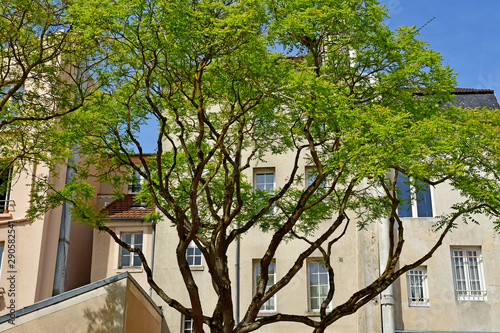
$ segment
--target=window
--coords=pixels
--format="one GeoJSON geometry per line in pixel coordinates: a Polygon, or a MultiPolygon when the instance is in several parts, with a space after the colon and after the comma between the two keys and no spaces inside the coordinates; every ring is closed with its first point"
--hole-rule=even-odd
{"type": "MultiPolygon", "coordinates": [[[[312,169],[308,169],[310,170],[306,170],[306,187],[307,187],[311,186],[316,179],[318,174],[318,172],[312,169]]],[[[319,188],[326,188],[327,186],[327,178],[320,184],[319,188]]]]}
{"type": "Polygon", "coordinates": [[[184,316],[183,315],[182,333],[190,333],[194,332],[194,328],[193,330],[194,323],[193,318],[184,316]]]}
{"type": "Polygon", "coordinates": [[[427,272],[426,267],[418,267],[408,271],[407,274],[408,296],[408,301],[410,306],[428,306],[429,304],[428,292],[427,281],[427,272]]]}
{"type": "MultiPolygon", "coordinates": [[[[261,171],[257,173],[255,173],[255,183],[254,181],[256,191],[274,191],[275,186],[274,185],[275,180],[274,179],[274,172],[272,171],[261,171]]],[[[275,211],[274,205],[273,207],[271,207],[267,213],[269,215],[273,215],[275,211]]]]}
{"type": "Polygon", "coordinates": [[[255,178],[255,189],[257,190],[272,191],[274,190],[274,172],[268,172],[264,173],[256,173],[255,178]]]}
{"type": "Polygon", "coordinates": [[[400,192],[399,198],[401,202],[398,208],[398,213],[400,217],[432,217],[433,215],[431,193],[429,184],[419,183],[419,191],[415,193],[412,187],[409,183],[410,179],[405,175],[401,173],[398,173],[397,182],[397,186],[401,193],[400,192]]]}
{"type": "Polygon", "coordinates": [[[138,171],[134,171],[131,182],[129,185],[128,190],[129,190],[129,194],[132,194],[139,193],[141,189],[142,183],[144,180],[142,176],[140,175],[138,171]]]}
{"type": "Polygon", "coordinates": [[[196,245],[192,240],[188,246],[186,253],[186,258],[189,265],[190,266],[201,266],[202,262],[202,255],[201,251],[196,245]]]}
{"type": "MultiPolygon", "coordinates": [[[[4,211],[9,209],[10,197],[10,191],[11,179],[12,169],[8,168],[10,169],[4,169],[2,174],[0,176],[0,213],[3,213],[4,211]]],[[[0,171],[3,169],[1,165],[0,167],[0,171]]]]}
{"type": "Polygon", "coordinates": [[[4,245],[5,243],[4,242],[0,242],[0,273],[1,273],[3,261],[4,245]]]}
{"type": "Polygon", "coordinates": [[[486,294],[482,266],[482,259],[479,247],[471,247],[469,248],[452,248],[451,250],[455,287],[455,292],[457,300],[486,300],[486,294]]]}
{"type": "MultiPolygon", "coordinates": [[[[273,285],[276,283],[276,278],[275,263],[273,262],[269,264],[268,271],[268,280],[266,288],[266,291],[273,285]]],[[[265,302],[260,309],[260,311],[271,312],[276,312],[276,294],[275,294],[265,302]]],[[[254,293],[256,292],[257,286],[260,281],[260,263],[254,263],[254,293]]]]}
{"type": "MultiPolygon", "coordinates": [[[[131,252],[120,246],[120,263],[119,268],[136,267],[141,267],[141,262],[138,254],[134,252],[131,252]]],[[[143,233],[121,233],[121,240],[129,245],[133,248],[137,248],[142,250],[143,240],[143,233]]]]}
{"type": "MultiPolygon", "coordinates": [[[[310,311],[320,311],[321,306],[322,302],[326,299],[329,289],[329,283],[328,272],[323,262],[317,261],[313,261],[308,263],[308,274],[309,296],[309,307],[310,311]]],[[[331,308],[331,304],[328,304],[327,310],[331,308]]]]}

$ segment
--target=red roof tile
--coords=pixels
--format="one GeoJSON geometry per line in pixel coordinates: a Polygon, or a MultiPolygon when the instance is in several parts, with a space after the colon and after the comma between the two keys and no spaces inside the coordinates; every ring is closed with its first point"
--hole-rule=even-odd
{"type": "Polygon", "coordinates": [[[493,93],[494,91],[490,89],[484,89],[466,88],[454,88],[454,94],[467,93],[483,94],[488,93],[493,93]]]}
{"type": "Polygon", "coordinates": [[[108,212],[108,218],[120,218],[141,219],[145,216],[153,211],[153,207],[145,207],[139,206],[137,202],[134,200],[135,196],[134,194],[128,194],[121,198],[116,200],[112,202],[107,206],[103,209],[108,212]],[[135,207],[133,207],[135,203],[135,207]]]}

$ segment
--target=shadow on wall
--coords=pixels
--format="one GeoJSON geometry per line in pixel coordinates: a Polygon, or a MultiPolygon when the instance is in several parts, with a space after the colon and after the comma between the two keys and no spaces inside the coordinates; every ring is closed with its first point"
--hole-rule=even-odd
{"type": "Polygon", "coordinates": [[[105,287],[107,293],[105,299],[104,305],[102,307],[94,309],[84,309],[84,317],[89,321],[87,329],[87,332],[97,333],[120,332],[124,332],[124,317],[126,297],[126,284],[114,283],[105,287]]]}

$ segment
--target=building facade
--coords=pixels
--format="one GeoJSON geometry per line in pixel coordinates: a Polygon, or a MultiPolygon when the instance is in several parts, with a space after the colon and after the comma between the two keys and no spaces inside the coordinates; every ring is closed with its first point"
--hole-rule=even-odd
{"type": "MultiPolygon", "coordinates": [[[[476,216],[480,225],[462,224],[448,236],[434,255],[422,265],[401,276],[393,285],[352,315],[344,317],[328,328],[326,332],[500,332],[500,296],[498,292],[500,277],[500,235],[493,229],[493,223],[482,216],[476,216]]],[[[27,208],[31,175],[26,174],[13,181],[9,195],[9,212],[0,213],[0,241],[3,245],[1,282],[6,291],[0,298],[3,303],[0,314],[8,313],[8,250],[10,225],[14,225],[16,236],[16,287],[20,292],[16,299],[16,309],[53,296],[57,278],[58,246],[64,219],[64,208],[49,213],[43,221],[29,222],[23,218],[27,208]]],[[[109,212],[106,225],[116,233],[119,238],[135,248],[141,248],[152,268],[155,281],[173,298],[188,304],[189,298],[174,254],[178,243],[176,230],[166,220],[159,223],[144,220],[152,210],[135,201],[134,196],[138,192],[137,183],[123,188],[124,197],[115,200],[112,187],[105,184],[96,184],[98,191],[96,204],[109,212]]],[[[106,233],[86,229],[81,225],[71,225],[66,268],[65,290],[128,272],[146,292],[151,293],[145,273],[136,255],[123,249],[106,233]],[[81,261],[89,264],[70,266],[81,261]],[[76,283],[75,276],[82,278],[76,283]]],[[[344,302],[355,292],[373,282],[384,268],[389,230],[386,221],[375,221],[360,231],[351,223],[344,236],[332,247],[331,263],[335,271],[336,292],[331,307],[344,302]]],[[[428,251],[435,243],[439,235],[433,228],[435,217],[449,212],[449,208],[461,198],[448,183],[429,188],[422,200],[411,200],[398,212],[405,222],[405,233],[409,236],[401,256],[400,266],[414,261],[428,251]]],[[[262,306],[259,316],[281,313],[294,313],[315,318],[319,317],[319,307],[329,287],[326,270],[321,262],[321,253],[317,251],[310,255],[303,267],[290,283],[262,306]]],[[[260,270],[259,261],[273,236],[258,229],[251,229],[239,241],[239,256],[234,245],[228,251],[231,280],[235,281],[238,270],[239,290],[234,288],[233,301],[239,303],[239,319],[243,316],[254,294],[260,270]]],[[[284,186],[293,165],[293,156],[274,155],[250,166],[246,175],[256,189],[272,190],[284,186]]],[[[204,311],[211,312],[217,299],[201,251],[192,243],[185,254],[199,289],[204,311]]],[[[280,245],[270,267],[270,285],[282,277],[294,265],[297,255],[308,246],[302,240],[294,239],[280,245]]],[[[500,108],[492,90],[456,89],[455,104],[465,107],[500,108]]],[[[153,301],[163,309],[162,315],[169,332],[192,333],[192,321],[172,309],[152,292],[153,301]]],[[[261,332],[302,332],[310,329],[299,323],[277,323],[262,327],[261,332]]],[[[303,175],[304,186],[309,185],[311,166],[304,160],[299,165],[299,173],[303,175]]],[[[411,196],[412,191],[402,181],[398,184],[403,192],[411,196]]],[[[326,229],[332,221],[327,219],[318,228],[326,229]]],[[[36,172],[48,172],[39,167],[36,172]]],[[[64,183],[64,178],[55,180],[64,183]]]]}

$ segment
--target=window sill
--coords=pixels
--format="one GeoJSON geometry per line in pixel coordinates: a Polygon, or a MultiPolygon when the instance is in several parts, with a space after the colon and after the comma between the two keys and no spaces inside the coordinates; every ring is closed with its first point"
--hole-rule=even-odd
{"type": "Polygon", "coordinates": [[[12,214],[10,212],[8,213],[0,213],[0,219],[11,218],[12,218],[12,214]]]}
{"type": "Polygon", "coordinates": [[[465,298],[457,299],[458,302],[484,302],[488,300],[486,299],[488,298],[484,297],[480,299],[478,298],[467,298],[467,299],[465,298]]]}
{"type": "Polygon", "coordinates": [[[204,266],[190,266],[190,270],[193,271],[202,271],[204,270],[204,266]]]}
{"type": "Polygon", "coordinates": [[[143,272],[143,268],[141,267],[124,267],[126,268],[121,268],[117,269],[118,274],[119,273],[124,272],[135,273],[139,273],[143,272]]]}
{"type": "MultiPolygon", "coordinates": [[[[320,317],[320,311],[307,311],[305,315],[309,317],[320,317]]],[[[327,313],[331,312],[331,309],[327,309],[326,312],[327,313]]]]}
{"type": "Polygon", "coordinates": [[[272,310],[274,311],[259,311],[258,315],[256,316],[261,317],[265,317],[274,315],[278,313],[276,310],[272,310]]]}

